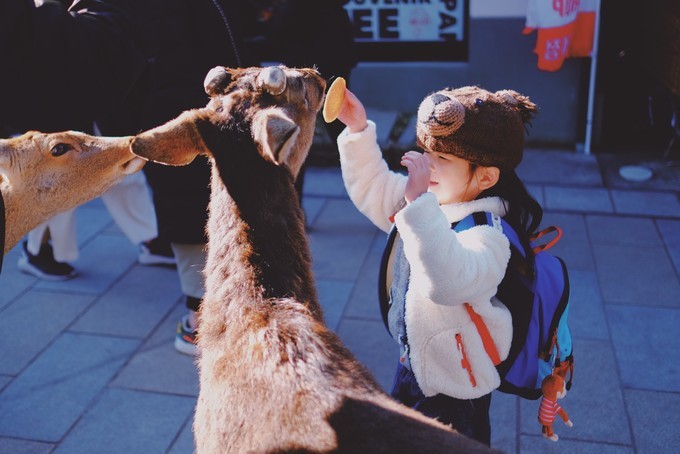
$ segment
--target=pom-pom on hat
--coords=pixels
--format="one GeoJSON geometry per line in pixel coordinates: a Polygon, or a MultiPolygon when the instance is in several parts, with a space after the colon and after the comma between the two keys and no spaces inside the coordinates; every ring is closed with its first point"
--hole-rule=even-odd
{"type": "Polygon", "coordinates": [[[525,127],[538,111],[537,106],[526,97],[512,90],[501,90],[493,93],[475,86],[467,86],[461,88],[440,90],[429,95],[422,101],[418,109],[417,136],[419,144],[428,150],[451,154],[483,166],[495,166],[502,170],[512,170],[521,162],[523,154],[525,127]]]}

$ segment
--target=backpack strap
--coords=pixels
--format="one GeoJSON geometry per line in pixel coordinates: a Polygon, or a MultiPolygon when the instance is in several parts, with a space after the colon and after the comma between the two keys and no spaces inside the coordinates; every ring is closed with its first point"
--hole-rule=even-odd
{"type": "Polygon", "coordinates": [[[544,251],[552,247],[561,239],[562,235],[562,228],[555,226],[549,226],[537,232],[531,236],[530,240],[533,247],[532,247],[534,254],[544,251]],[[544,236],[554,232],[556,232],[556,236],[551,240],[546,243],[538,245],[533,245],[533,243],[544,236]]]}

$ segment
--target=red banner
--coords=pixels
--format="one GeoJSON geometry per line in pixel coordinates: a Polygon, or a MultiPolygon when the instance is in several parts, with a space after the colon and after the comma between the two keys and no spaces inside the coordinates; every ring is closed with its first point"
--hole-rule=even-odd
{"type": "Polygon", "coordinates": [[[538,68],[547,71],[556,71],[561,68],[565,59],[575,57],[586,57],[591,56],[596,18],[596,0],[529,0],[527,14],[526,25],[523,33],[528,34],[538,29],[537,42],[534,52],[538,55],[538,68]]]}

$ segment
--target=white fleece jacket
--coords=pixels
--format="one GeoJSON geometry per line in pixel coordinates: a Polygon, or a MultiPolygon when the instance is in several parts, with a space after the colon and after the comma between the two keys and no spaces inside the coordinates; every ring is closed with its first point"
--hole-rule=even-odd
{"type": "Polygon", "coordinates": [[[407,206],[403,200],[407,176],[389,170],[377,142],[375,123],[370,121],[364,131],[350,134],[347,128],[338,138],[342,175],[348,193],[355,206],[383,231],[388,232],[393,225],[389,218],[395,214],[394,219],[404,244],[404,252],[411,269],[405,307],[405,321],[410,350],[409,358],[412,370],[421,389],[427,397],[442,393],[458,399],[476,398],[489,393],[500,385],[500,378],[463,303],[469,303],[485,322],[502,361],[507,357],[512,339],[512,322],[509,310],[494,297],[503,278],[510,256],[510,246],[507,238],[500,230],[490,226],[476,226],[461,232],[452,231],[451,224],[475,212],[484,211],[504,216],[505,209],[501,199],[493,197],[462,203],[439,206],[433,193],[426,193],[407,206]],[[469,370],[462,365],[465,357],[470,364],[469,370]]]}

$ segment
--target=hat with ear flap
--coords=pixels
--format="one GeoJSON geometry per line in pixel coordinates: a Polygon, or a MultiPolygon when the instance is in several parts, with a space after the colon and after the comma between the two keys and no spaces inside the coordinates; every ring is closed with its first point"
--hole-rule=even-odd
{"type": "Polygon", "coordinates": [[[525,127],[538,111],[537,106],[526,97],[512,90],[501,90],[494,93],[475,86],[468,86],[455,89],[444,89],[428,95],[421,103],[418,110],[417,127],[417,136],[419,144],[428,150],[451,154],[483,166],[495,166],[502,170],[513,170],[521,161],[523,156],[525,127]]]}

